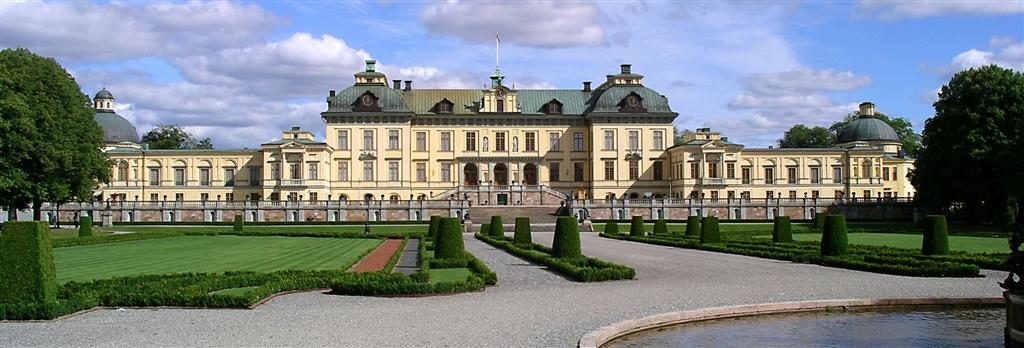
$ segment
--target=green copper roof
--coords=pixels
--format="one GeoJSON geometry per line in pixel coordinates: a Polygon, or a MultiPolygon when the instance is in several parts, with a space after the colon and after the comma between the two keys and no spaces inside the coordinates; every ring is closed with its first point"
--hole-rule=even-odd
{"type": "Polygon", "coordinates": [[[105,143],[114,143],[127,142],[138,143],[139,139],[137,131],[132,123],[114,112],[104,111],[100,111],[96,113],[94,120],[99,124],[103,131],[103,138],[105,143]]]}
{"type": "Polygon", "coordinates": [[[417,114],[435,114],[437,103],[446,99],[453,103],[453,107],[452,114],[476,114],[483,97],[483,92],[480,90],[464,89],[414,89],[414,90],[402,92],[405,101],[409,107],[417,114]]]}
{"type": "Polygon", "coordinates": [[[586,103],[590,94],[577,90],[518,90],[517,95],[522,114],[541,115],[545,114],[544,106],[553,100],[556,100],[562,104],[562,115],[582,115],[586,109],[586,103]]]}
{"type": "Polygon", "coordinates": [[[869,116],[863,116],[847,124],[839,133],[837,143],[844,143],[856,141],[885,141],[900,142],[899,137],[892,127],[883,121],[877,118],[869,116]]]}
{"type": "Polygon", "coordinates": [[[378,100],[378,104],[382,112],[411,112],[403,99],[402,92],[383,85],[354,85],[341,91],[334,97],[328,97],[328,108],[327,112],[353,112],[353,108],[364,93],[371,92],[378,100]]]}
{"type": "Polygon", "coordinates": [[[620,104],[626,97],[632,93],[636,93],[642,99],[641,104],[648,112],[655,113],[668,113],[672,112],[669,106],[666,98],[655,91],[640,85],[615,85],[596,89],[590,101],[590,109],[586,112],[619,112],[620,104]]]}

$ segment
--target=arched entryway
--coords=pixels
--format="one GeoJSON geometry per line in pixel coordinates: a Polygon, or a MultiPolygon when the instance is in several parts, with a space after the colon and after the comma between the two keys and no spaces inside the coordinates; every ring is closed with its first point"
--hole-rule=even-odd
{"type": "Polygon", "coordinates": [[[508,169],[506,165],[502,163],[494,165],[494,181],[495,185],[508,185],[508,169]]]}
{"type": "Polygon", "coordinates": [[[479,170],[477,166],[473,163],[465,164],[463,176],[464,180],[464,186],[474,186],[478,184],[479,178],[479,170]]]}
{"type": "Polygon", "coordinates": [[[527,163],[523,168],[523,183],[526,185],[537,185],[537,166],[532,163],[527,163]]]}

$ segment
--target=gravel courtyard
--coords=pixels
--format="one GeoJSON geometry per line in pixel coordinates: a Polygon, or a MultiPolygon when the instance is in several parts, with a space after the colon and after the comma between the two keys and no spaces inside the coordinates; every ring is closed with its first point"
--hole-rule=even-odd
{"type": "MultiPolygon", "coordinates": [[[[479,293],[417,298],[384,298],[333,296],[312,292],[282,296],[251,310],[163,309],[101,310],[59,321],[41,322],[0,323],[0,340],[3,346],[362,346],[369,347],[422,346],[571,347],[586,332],[614,322],[666,312],[727,305],[823,299],[937,297],[996,297],[1002,294],[997,284],[1005,276],[1005,272],[983,271],[984,278],[917,278],[885,275],[740,256],[603,239],[592,233],[582,234],[583,253],[636,268],[638,280],[586,284],[574,283],[465,235],[467,249],[486,262],[498,274],[499,284],[479,293]]],[[[535,241],[550,245],[552,233],[534,233],[535,241]]]]}

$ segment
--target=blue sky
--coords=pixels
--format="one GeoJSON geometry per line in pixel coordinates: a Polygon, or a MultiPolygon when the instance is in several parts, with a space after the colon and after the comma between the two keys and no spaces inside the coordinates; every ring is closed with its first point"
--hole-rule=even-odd
{"type": "Polygon", "coordinates": [[[388,1],[372,2],[73,2],[5,1],[0,4],[0,47],[24,47],[56,59],[71,72],[89,96],[105,85],[118,97],[119,111],[143,132],[158,124],[178,124],[199,135],[212,137],[217,147],[255,147],[278,136],[280,130],[296,124],[323,134],[320,116],[328,90],[346,88],[367,57],[376,58],[389,78],[414,80],[414,87],[476,88],[483,86],[494,67],[494,33],[502,35],[501,69],[518,88],[580,88],[583,80],[599,82],[623,63],[633,63],[633,71],[645,75],[644,84],[668,96],[680,128],[712,127],[746,146],[770,146],[794,123],[826,126],[848,114],[862,101],[873,101],[881,112],[909,118],[918,129],[931,114],[936,90],[959,70],[989,63],[1024,71],[1024,1],[900,1],[868,0],[839,2],[753,1],[651,2],[618,1],[458,2],[388,1]]]}

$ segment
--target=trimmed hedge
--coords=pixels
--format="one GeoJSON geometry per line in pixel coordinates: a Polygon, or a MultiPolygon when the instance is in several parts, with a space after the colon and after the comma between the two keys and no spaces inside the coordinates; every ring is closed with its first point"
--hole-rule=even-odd
{"type": "Polygon", "coordinates": [[[946,219],[944,215],[927,215],[925,222],[925,226],[922,242],[921,254],[925,255],[944,255],[949,253],[948,238],[946,219]]]}
{"type": "Polygon", "coordinates": [[[700,240],[700,244],[711,243],[721,243],[721,236],[717,217],[705,217],[701,223],[700,240]]]}
{"type": "Polygon", "coordinates": [[[92,218],[88,216],[80,216],[80,222],[78,232],[79,237],[88,237],[93,236],[93,227],[92,218]]]}
{"type": "Polygon", "coordinates": [[[504,230],[501,216],[492,216],[490,220],[489,232],[488,233],[492,236],[496,237],[500,236],[504,236],[504,230]]]}
{"type": "Polygon", "coordinates": [[[644,222],[642,216],[633,216],[631,221],[630,230],[630,236],[645,236],[644,222]]]}
{"type": "Polygon", "coordinates": [[[0,284],[0,303],[15,304],[42,304],[46,306],[54,304],[57,300],[57,287],[53,257],[49,234],[49,229],[45,222],[31,221],[12,221],[4,224],[0,238],[0,273],[4,277],[0,284]]]}
{"type": "Polygon", "coordinates": [[[700,232],[701,230],[700,217],[696,216],[689,216],[687,219],[685,236],[694,237],[699,237],[701,233],[700,232]]]}
{"type": "Polygon", "coordinates": [[[773,242],[780,243],[788,243],[793,242],[791,227],[791,218],[788,216],[777,216],[774,220],[772,238],[773,242]]]}
{"type": "Polygon", "coordinates": [[[813,227],[818,230],[822,230],[825,226],[825,222],[827,214],[823,212],[816,212],[813,221],[815,222],[814,223],[813,227]]]}
{"type": "Polygon", "coordinates": [[[654,226],[653,234],[658,235],[662,235],[666,236],[669,235],[666,221],[663,219],[657,219],[654,226]]]}
{"type": "Polygon", "coordinates": [[[157,232],[135,233],[115,234],[99,236],[71,238],[55,239],[51,240],[51,244],[53,248],[67,247],[85,245],[112,243],[121,242],[162,238],[175,237],[186,235],[185,233],[172,231],[161,231],[157,232]]]}
{"type": "Polygon", "coordinates": [[[552,256],[551,249],[535,243],[530,245],[517,245],[507,238],[497,239],[481,234],[476,234],[477,238],[491,245],[508,252],[529,262],[546,266],[552,271],[562,275],[574,281],[585,282],[631,279],[635,278],[635,270],[629,267],[593,258],[583,256],[576,258],[559,258],[552,256]]]}
{"type": "Polygon", "coordinates": [[[490,224],[488,223],[483,223],[482,225],[481,223],[480,233],[482,233],[490,235],[490,224]]]}
{"type": "Polygon", "coordinates": [[[517,244],[527,245],[532,244],[532,239],[530,221],[529,217],[518,217],[515,219],[514,242],[517,244]]]}
{"type": "Polygon", "coordinates": [[[604,233],[615,235],[620,234],[618,225],[616,221],[613,220],[606,223],[605,222],[604,233]]]}
{"type": "Polygon", "coordinates": [[[436,240],[439,226],[440,220],[445,217],[434,215],[436,216],[431,216],[430,221],[428,228],[428,237],[432,240],[436,240]]]}
{"type": "Polygon", "coordinates": [[[243,231],[244,223],[243,217],[240,215],[235,215],[233,221],[233,231],[237,232],[241,232],[243,231]]]}
{"type": "Polygon", "coordinates": [[[438,235],[434,245],[436,258],[461,258],[465,253],[462,231],[463,226],[458,218],[443,218],[440,222],[438,230],[438,235]]]}
{"type": "Polygon", "coordinates": [[[574,217],[558,217],[556,221],[556,227],[552,247],[552,256],[560,258],[577,258],[582,257],[580,242],[580,236],[577,222],[574,217]]]}
{"type": "Polygon", "coordinates": [[[821,248],[821,254],[824,256],[838,256],[846,254],[848,249],[848,240],[845,219],[844,215],[835,215],[829,214],[825,220],[825,226],[822,235],[822,239],[820,244],[821,248]]]}

